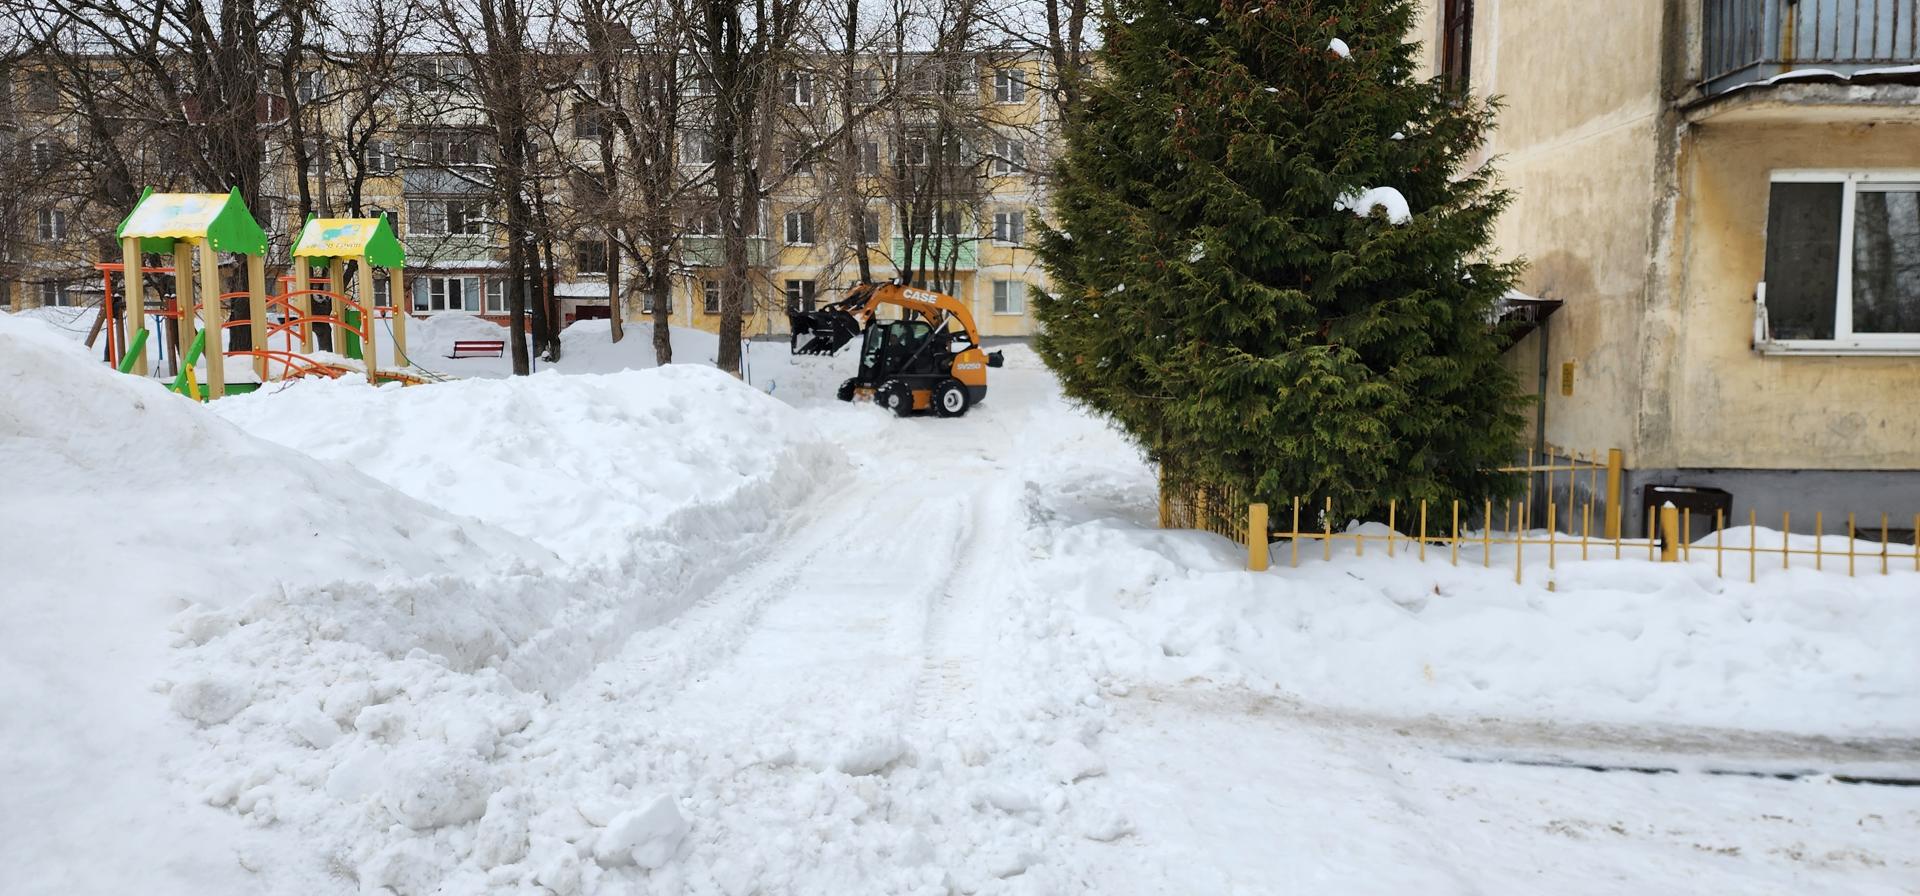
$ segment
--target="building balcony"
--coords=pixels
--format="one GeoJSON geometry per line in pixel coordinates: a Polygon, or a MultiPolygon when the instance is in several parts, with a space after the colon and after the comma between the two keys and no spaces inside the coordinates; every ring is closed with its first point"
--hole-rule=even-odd
{"type": "Polygon", "coordinates": [[[1920,0],[1703,0],[1701,87],[1710,96],[1785,74],[1822,72],[1845,78],[1874,69],[1913,65],[1920,57],[1920,0]]]}
{"type": "MultiPolygon", "coordinates": [[[[975,270],[978,266],[976,246],[978,240],[971,238],[938,238],[918,237],[914,245],[913,267],[917,270],[943,270],[950,267],[956,271],[975,270]]],[[[897,268],[906,268],[907,252],[904,240],[898,236],[891,240],[891,257],[897,268]]]]}

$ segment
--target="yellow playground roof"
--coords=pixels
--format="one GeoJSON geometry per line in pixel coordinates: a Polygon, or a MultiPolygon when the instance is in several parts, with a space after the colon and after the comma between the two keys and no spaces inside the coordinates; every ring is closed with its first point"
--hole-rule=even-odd
{"type": "Polygon", "coordinates": [[[328,258],[362,258],[372,265],[389,268],[404,266],[405,246],[394,236],[385,214],[377,218],[314,218],[307,221],[292,252],[293,257],[328,258]]]}
{"type": "Polygon", "coordinates": [[[146,252],[167,252],[175,241],[208,240],[216,251],[258,255],[265,251],[266,238],[236,189],[227,194],[209,193],[155,193],[148,189],[116,231],[120,238],[140,238],[146,252]]]}

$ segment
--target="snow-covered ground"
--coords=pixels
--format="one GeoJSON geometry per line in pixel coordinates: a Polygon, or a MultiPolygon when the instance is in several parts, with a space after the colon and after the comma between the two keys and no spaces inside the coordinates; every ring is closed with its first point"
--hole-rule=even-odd
{"type": "MultiPolygon", "coordinates": [[[[1253,575],[1221,538],[1150,528],[1152,473],[1116,433],[1068,406],[1030,353],[1012,348],[987,401],[961,420],[901,419],[827,399],[852,358],[786,359],[782,346],[756,343],[751,387],[694,364],[654,370],[645,327],[612,345],[602,323],[575,325],[559,370],[520,380],[473,379],[406,389],[310,380],[199,406],[103,368],[72,345],[83,334],[0,315],[0,505],[12,511],[0,545],[0,864],[24,893],[1155,893],[1912,892],[1920,877],[1920,788],[1848,784],[1839,775],[1920,777],[1920,575],[1767,574],[1757,585],[1636,561],[1559,564],[1554,592],[1501,568],[1342,555],[1253,575]],[[1676,770],[1593,772],[1577,765],[1676,770]]],[[[461,327],[452,317],[415,329],[416,355],[461,327]]],[[[704,363],[712,337],[675,331],[680,359],[704,363]]],[[[486,358],[452,370],[463,377],[505,372],[486,358]]]]}

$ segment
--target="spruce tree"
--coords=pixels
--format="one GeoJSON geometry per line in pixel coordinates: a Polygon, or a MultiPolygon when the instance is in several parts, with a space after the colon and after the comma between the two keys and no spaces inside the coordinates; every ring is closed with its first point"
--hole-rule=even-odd
{"type": "Polygon", "coordinates": [[[1049,220],[1040,227],[1039,255],[1052,277],[1052,293],[1033,297],[1042,330],[1035,345],[1070,397],[1116,421],[1177,479],[1235,486],[1256,500],[1284,502],[1291,496],[1332,497],[1346,513],[1378,512],[1388,500],[1475,498],[1507,490],[1508,479],[1489,471],[1512,457],[1523,424],[1516,378],[1502,363],[1493,320],[1521,265],[1488,257],[1493,224],[1509,199],[1489,167],[1469,165],[1493,122],[1493,108],[1415,74],[1417,47],[1406,40],[1413,13],[1410,0],[1122,0],[1108,26],[1101,65],[1068,127],[1049,220]]]}

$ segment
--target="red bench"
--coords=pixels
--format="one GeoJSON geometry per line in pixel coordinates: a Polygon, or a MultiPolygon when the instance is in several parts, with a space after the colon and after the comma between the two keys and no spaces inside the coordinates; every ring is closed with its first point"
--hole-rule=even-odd
{"type": "Polygon", "coordinates": [[[453,352],[445,357],[452,358],[475,357],[486,355],[499,358],[504,355],[505,340],[456,340],[453,344],[453,352]]]}

